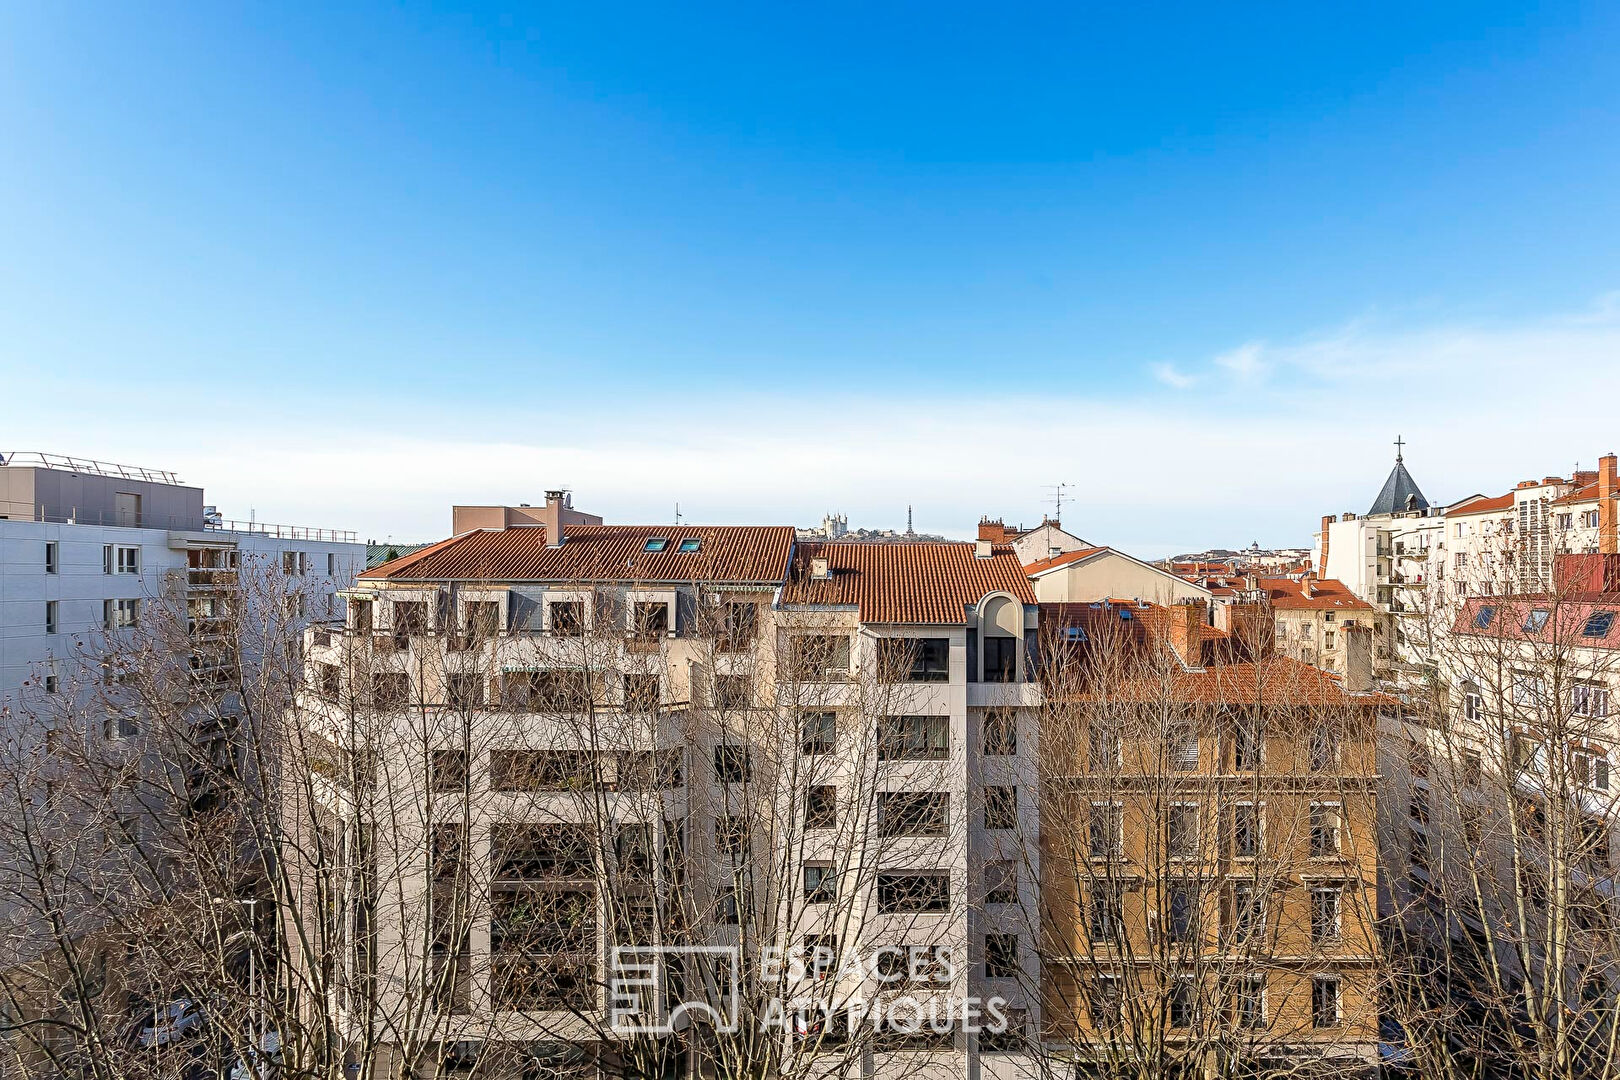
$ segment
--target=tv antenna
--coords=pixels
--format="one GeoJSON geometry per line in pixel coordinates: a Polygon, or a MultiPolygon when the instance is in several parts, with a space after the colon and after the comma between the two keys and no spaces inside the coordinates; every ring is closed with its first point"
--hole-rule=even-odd
{"type": "Polygon", "coordinates": [[[679,504],[677,500],[674,505],[675,514],[674,515],[674,525],[679,526],[681,522],[681,514],[679,504]]]}
{"type": "Polygon", "coordinates": [[[1053,492],[1051,499],[1055,504],[1054,524],[1061,524],[1061,511],[1064,493],[1065,489],[1074,486],[1066,481],[1054,484],[1045,485],[1045,490],[1053,492]]]}

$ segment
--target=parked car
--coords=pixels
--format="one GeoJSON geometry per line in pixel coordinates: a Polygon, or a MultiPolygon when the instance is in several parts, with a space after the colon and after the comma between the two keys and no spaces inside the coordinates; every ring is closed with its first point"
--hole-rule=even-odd
{"type": "Polygon", "coordinates": [[[144,1018],[137,1018],[136,1040],[142,1048],[162,1047],[178,1041],[201,1026],[204,1021],[203,1014],[189,998],[180,998],[160,1007],[144,1018]]]}

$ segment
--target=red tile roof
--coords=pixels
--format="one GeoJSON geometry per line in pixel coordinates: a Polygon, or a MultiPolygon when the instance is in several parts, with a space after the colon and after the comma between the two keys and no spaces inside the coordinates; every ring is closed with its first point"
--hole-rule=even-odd
{"type": "Polygon", "coordinates": [[[877,623],[963,625],[967,609],[992,592],[1005,592],[1024,605],[1037,603],[1013,548],[996,546],[988,558],[978,558],[973,543],[908,543],[880,544],[817,542],[799,544],[791,572],[782,594],[783,606],[817,606],[858,607],[862,622],[877,623]],[[827,558],[831,575],[823,580],[811,576],[811,559],[827,558]]]}
{"type": "Polygon", "coordinates": [[[1598,497],[1598,484],[1594,481],[1577,487],[1569,493],[1554,500],[1554,504],[1569,504],[1596,501],[1598,497]]]}
{"type": "Polygon", "coordinates": [[[1034,575],[1084,559],[1108,549],[1101,546],[1094,546],[1075,550],[1028,564],[1023,568],[1026,575],[1034,575]]]}
{"type": "Polygon", "coordinates": [[[522,526],[499,530],[478,530],[451,538],[366,572],[360,581],[491,581],[780,583],[785,578],[795,532],[791,526],[568,526],[562,547],[548,547],[544,527],[522,526]],[[646,551],[646,542],[653,537],[668,541],[661,552],[646,551]],[[701,541],[697,552],[680,552],[681,541],[691,539],[701,541]]]}
{"type": "Polygon", "coordinates": [[[1481,497],[1446,510],[1447,516],[1460,516],[1498,512],[1512,508],[1515,499],[1512,492],[1501,496],[1488,498],[1481,497]]]}
{"type": "Polygon", "coordinates": [[[1285,578],[1260,578],[1260,587],[1269,593],[1271,607],[1280,610],[1373,610],[1372,606],[1358,597],[1337,579],[1310,579],[1314,596],[1306,597],[1304,593],[1304,582],[1285,578]]]}

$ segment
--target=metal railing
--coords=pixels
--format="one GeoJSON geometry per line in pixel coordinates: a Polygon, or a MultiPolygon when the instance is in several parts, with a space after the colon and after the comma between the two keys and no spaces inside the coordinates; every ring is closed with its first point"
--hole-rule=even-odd
{"type": "Polygon", "coordinates": [[[93,459],[34,451],[15,451],[0,454],[0,466],[40,467],[65,470],[93,475],[176,485],[182,483],[175,472],[101,461],[93,459]]]}

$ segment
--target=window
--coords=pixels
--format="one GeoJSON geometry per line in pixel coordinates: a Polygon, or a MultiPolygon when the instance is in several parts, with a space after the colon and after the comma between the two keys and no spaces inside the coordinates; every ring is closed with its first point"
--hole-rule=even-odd
{"type": "Polygon", "coordinates": [[[115,564],[114,545],[109,544],[103,546],[103,573],[109,575],[115,573],[115,564]]]}
{"type": "Polygon", "coordinates": [[[663,537],[651,537],[646,540],[644,544],[644,552],[663,552],[667,547],[669,540],[663,537]]]}
{"type": "Polygon", "coordinates": [[[1170,734],[1168,753],[1171,769],[1178,771],[1194,771],[1198,769],[1199,753],[1199,743],[1197,733],[1189,730],[1170,734]]]}
{"type": "Polygon", "coordinates": [[[1337,733],[1328,726],[1319,726],[1312,730],[1309,737],[1309,766],[1312,771],[1321,771],[1329,769],[1336,765],[1339,759],[1339,745],[1337,733]]]}
{"type": "Polygon", "coordinates": [[[877,656],[880,678],[887,682],[946,682],[949,676],[949,638],[880,638],[877,643],[877,656]]]}
{"type": "Polygon", "coordinates": [[[1571,701],[1571,710],[1574,715],[1589,718],[1605,718],[1608,714],[1608,692],[1606,688],[1591,684],[1579,683],[1572,686],[1570,691],[1571,701]]]}
{"type": "Polygon", "coordinates": [[[877,981],[890,986],[929,983],[948,983],[948,966],[952,961],[952,948],[947,945],[929,945],[905,944],[879,947],[877,958],[877,981]]]}
{"type": "Polygon", "coordinates": [[[1310,809],[1310,854],[1314,857],[1329,857],[1338,855],[1340,851],[1340,820],[1338,804],[1324,803],[1312,803],[1310,809]]]}
{"type": "Polygon", "coordinates": [[[1263,975],[1249,975],[1234,978],[1233,1001],[1233,1017],[1235,1025],[1241,1028],[1262,1028],[1265,1023],[1265,980],[1263,975]]]}
{"type": "Polygon", "coordinates": [[[1089,830],[1089,856],[1093,859],[1119,858],[1123,853],[1123,807],[1121,803],[1107,802],[1093,802],[1090,807],[1089,830]]]}
{"type": "Polygon", "coordinates": [[[633,609],[632,637],[639,641],[648,642],[655,641],[667,635],[669,624],[669,609],[667,603],[661,602],[635,602],[633,609]]]}
{"type": "Polygon", "coordinates": [[[747,889],[739,890],[737,885],[733,884],[722,887],[717,898],[717,922],[721,925],[738,926],[742,917],[751,917],[752,913],[747,889]]]}
{"type": "Polygon", "coordinates": [[[745,651],[757,636],[757,606],[751,602],[728,602],[725,607],[721,628],[721,638],[717,645],[723,651],[745,651]]]}
{"type": "Polygon", "coordinates": [[[138,624],[140,601],[135,599],[104,600],[104,625],[107,630],[130,628],[138,624]]]}
{"type": "Polygon", "coordinates": [[[1482,783],[1483,773],[1483,766],[1482,755],[1480,751],[1471,749],[1464,749],[1461,754],[1461,766],[1460,770],[1462,782],[1466,785],[1477,787],[1482,783]]]}
{"type": "Polygon", "coordinates": [[[986,978],[1014,978],[1019,974],[1018,951],[1018,936],[1013,934],[987,933],[985,937],[984,950],[984,974],[986,978]]]}
{"type": "Polygon", "coordinates": [[[1230,813],[1231,841],[1231,850],[1234,858],[1253,858],[1259,855],[1261,839],[1261,827],[1260,808],[1252,803],[1240,803],[1233,806],[1230,813]]]}
{"type": "Polygon", "coordinates": [[[119,574],[138,574],[140,570],[140,548],[133,546],[116,546],[115,552],[116,559],[115,572],[119,574]]]}
{"type": "Polygon", "coordinates": [[[104,734],[107,739],[134,738],[138,733],[138,728],[134,717],[126,712],[120,711],[107,716],[104,725],[104,734]]]}
{"type": "Polygon", "coordinates": [[[1089,765],[1093,771],[1108,771],[1119,768],[1122,763],[1122,742],[1118,730],[1106,720],[1092,720],[1088,733],[1089,765]]]}
{"type": "Polygon", "coordinates": [[[876,888],[879,913],[917,913],[942,912],[950,910],[950,894],[949,873],[942,871],[913,873],[881,873],[877,875],[876,888]]]}
{"type": "Polygon", "coordinates": [[[455,792],[463,790],[468,778],[468,756],[466,751],[461,749],[431,751],[429,761],[429,789],[435,792],[455,792]]]}
{"type": "Polygon", "coordinates": [[[59,625],[58,616],[59,602],[53,600],[45,602],[45,634],[58,634],[59,625]]]}
{"type": "Polygon", "coordinates": [[[983,650],[984,682],[1013,682],[1016,676],[1016,664],[1019,639],[1011,637],[986,637],[982,640],[983,650]]]}
{"type": "Polygon", "coordinates": [[[1194,941],[1196,937],[1195,927],[1198,910],[1198,888],[1192,883],[1181,882],[1170,885],[1167,908],[1169,939],[1174,942],[1185,943],[1194,941]]]}
{"type": "Polygon", "coordinates": [[[447,703],[450,707],[463,709],[480,707],[484,704],[485,692],[484,675],[473,671],[472,673],[451,673],[447,678],[447,703]]]}
{"type": "Polygon", "coordinates": [[[625,711],[636,714],[656,713],[661,703],[661,683],[658,674],[628,673],[624,677],[623,687],[625,711]]]}
{"type": "Polygon", "coordinates": [[[1233,767],[1235,771],[1252,771],[1260,768],[1262,753],[1262,739],[1260,733],[1258,716],[1245,712],[1238,716],[1233,728],[1233,767]]]}
{"type": "Polygon", "coordinates": [[[1496,611],[1496,607],[1487,605],[1477,608],[1474,619],[1474,626],[1478,629],[1485,629],[1490,626],[1494,618],[1496,611]]]}
{"type": "Polygon", "coordinates": [[[741,857],[747,855],[749,843],[748,817],[741,815],[721,815],[716,818],[715,825],[716,847],[718,852],[723,855],[741,857]]]}
{"type": "Polygon", "coordinates": [[[715,747],[713,753],[714,768],[717,779],[724,783],[745,783],[750,779],[751,771],[748,747],[728,744],[715,747]]]}
{"type": "Polygon", "coordinates": [[[336,554],[330,552],[326,554],[326,576],[331,577],[336,575],[336,554]]]}
{"type": "Polygon", "coordinates": [[[1536,608],[1529,612],[1522,627],[1523,633],[1532,634],[1540,633],[1545,627],[1548,621],[1550,612],[1546,609],[1536,608]]]}
{"type": "Polygon", "coordinates": [[[1319,976],[1312,980],[1312,1016],[1313,1026],[1317,1028],[1336,1027],[1340,1022],[1340,985],[1337,977],[1319,976]]]}
{"type": "Polygon", "coordinates": [[[45,573],[50,574],[55,574],[59,572],[59,542],[45,542],[45,573]]]}
{"type": "Polygon", "coordinates": [[[880,792],[878,796],[878,823],[880,836],[945,836],[948,828],[949,794],[941,792],[880,792]]]}
{"type": "Polygon", "coordinates": [[[985,904],[1013,904],[1018,902],[1017,864],[1009,860],[998,860],[985,863],[985,904]]]}
{"type": "Polygon", "coordinates": [[[1599,748],[1587,746],[1573,748],[1570,754],[1571,770],[1574,779],[1580,786],[1594,790],[1605,791],[1609,790],[1609,762],[1605,752],[1599,748]]]}
{"type": "Polygon", "coordinates": [[[813,980],[823,981],[835,972],[838,964],[839,948],[838,938],[833,935],[806,935],[803,940],[803,955],[806,972],[813,980]]]}
{"type": "Polygon", "coordinates": [[[1169,855],[1172,859],[1193,859],[1198,857],[1200,828],[1198,804],[1182,804],[1169,806],[1166,827],[1166,844],[1169,855]]]}
{"type": "Polygon", "coordinates": [[[1469,692],[1464,695],[1463,703],[1464,707],[1463,711],[1465,720],[1472,722],[1480,721],[1484,716],[1482,696],[1475,692],[1469,692]]]}
{"type": "Polygon", "coordinates": [[[879,736],[879,758],[883,760],[943,760],[949,756],[948,716],[888,716],[881,721],[879,736]]]}
{"type": "Polygon", "coordinates": [[[752,705],[752,679],[747,675],[716,675],[714,679],[714,707],[720,709],[746,709],[752,705]]]}
{"type": "Polygon", "coordinates": [[[850,672],[850,639],[845,635],[802,635],[788,638],[788,660],[790,677],[797,681],[810,683],[847,680],[850,672]]]}
{"type": "Polygon", "coordinates": [[[1608,635],[1615,621],[1615,611],[1601,611],[1590,614],[1583,624],[1582,636],[1596,638],[1603,638],[1608,635]]]}
{"type": "Polygon", "coordinates": [[[990,1030],[989,1025],[979,1033],[978,1040],[979,1050],[983,1053],[1015,1052],[1028,1048],[1027,1033],[1027,1010],[1021,1009],[1004,1009],[1005,1022],[1000,1031],[990,1030]]]}
{"type": "Polygon", "coordinates": [[[702,542],[701,538],[693,537],[689,537],[681,540],[677,550],[682,553],[695,553],[701,550],[702,542]]]}
{"type": "Polygon", "coordinates": [[[551,601],[547,606],[549,629],[554,636],[577,636],[582,633],[584,622],[583,601],[551,601]]]}
{"type": "Polygon", "coordinates": [[[1311,890],[1311,939],[1313,944],[1318,946],[1338,943],[1342,937],[1341,907],[1343,890],[1338,886],[1315,888],[1311,890]]]}
{"type": "Polygon", "coordinates": [[[1197,1016],[1197,985],[1193,978],[1188,976],[1179,976],[1172,987],[1169,1004],[1169,1021],[1172,1028],[1187,1030],[1195,1025],[1197,1016]]]}
{"type": "Polygon", "coordinates": [[[1253,881],[1239,881],[1232,884],[1231,888],[1229,933],[1233,940],[1243,942],[1255,936],[1263,935],[1265,920],[1263,887],[1253,881]]]}
{"type": "Polygon", "coordinates": [[[44,692],[48,694],[56,694],[59,690],[59,676],[52,674],[47,674],[44,678],[44,692]]]}
{"type": "Polygon", "coordinates": [[[827,755],[833,753],[836,733],[836,714],[830,712],[802,713],[801,720],[801,749],[803,754],[807,756],[827,755]]]}
{"type": "Polygon", "coordinates": [[[1091,942],[1102,943],[1114,941],[1122,930],[1122,906],[1123,888],[1118,882],[1097,882],[1092,886],[1088,911],[1088,934],[1091,942]]]}
{"type": "Polygon", "coordinates": [[[1092,978],[1087,1005],[1093,1027],[1101,1029],[1111,1028],[1119,1023],[1122,1015],[1122,1001],[1119,976],[1115,975],[1098,974],[1092,978]]]}
{"type": "Polygon", "coordinates": [[[812,785],[807,790],[805,805],[805,829],[830,829],[836,827],[837,811],[837,790],[835,786],[825,785],[812,785]]]}
{"type": "Polygon", "coordinates": [[[1066,626],[1061,629],[1061,641],[1067,644],[1079,644],[1087,642],[1089,638],[1085,629],[1079,626],[1066,626]]]}
{"type": "Polygon", "coordinates": [[[588,752],[577,750],[542,750],[512,749],[490,751],[489,786],[493,791],[542,791],[579,790],[593,784],[596,778],[594,760],[588,752]]]}
{"type": "Polygon", "coordinates": [[[984,827],[988,830],[1006,830],[1015,828],[1017,824],[1017,788],[1010,786],[985,786],[984,791],[984,827]]]}
{"type": "Polygon", "coordinates": [[[1513,701],[1515,705],[1534,706],[1542,704],[1546,699],[1544,680],[1539,675],[1525,672],[1515,672],[1513,676],[1513,701]]]}
{"type": "Polygon", "coordinates": [[[981,753],[987,756],[1010,756],[1017,754],[1017,716],[1014,711],[1006,709],[991,709],[984,714],[981,732],[981,753]]]}

